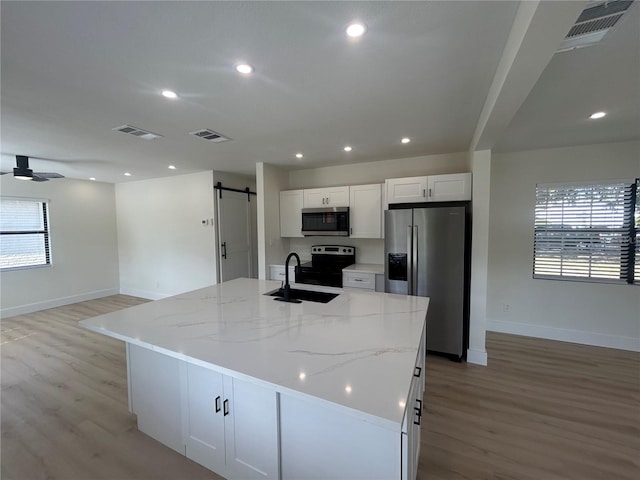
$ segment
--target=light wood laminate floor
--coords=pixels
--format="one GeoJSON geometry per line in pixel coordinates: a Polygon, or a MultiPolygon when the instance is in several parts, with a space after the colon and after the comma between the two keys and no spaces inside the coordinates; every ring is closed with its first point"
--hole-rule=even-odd
{"type": "MultiPolygon", "coordinates": [[[[564,479],[640,479],[640,354],[487,332],[488,367],[455,363],[443,358],[428,355],[419,475],[420,480],[493,479],[545,480],[564,479]]],[[[1,480],[106,480],[217,479],[221,478],[137,431],[135,417],[128,412],[124,343],[78,328],[78,320],[141,303],[145,300],[119,295],[6,319],[1,321],[1,480]]]]}

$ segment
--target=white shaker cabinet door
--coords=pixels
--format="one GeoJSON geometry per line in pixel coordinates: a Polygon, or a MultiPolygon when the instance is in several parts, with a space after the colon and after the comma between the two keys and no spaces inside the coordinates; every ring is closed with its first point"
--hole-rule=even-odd
{"type": "Polygon", "coordinates": [[[428,196],[428,201],[435,201],[439,202],[446,201],[456,201],[471,200],[471,182],[472,180],[471,173],[462,173],[458,174],[449,174],[429,176],[427,188],[428,196]]]}
{"type": "Polygon", "coordinates": [[[387,201],[389,204],[396,203],[406,203],[423,202],[427,201],[427,177],[424,176],[417,177],[395,178],[386,180],[387,197],[387,201]]]}
{"type": "Polygon", "coordinates": [[[350,186],[350,236],[353,238],[382,238],[382,184],[350,186]]]}
{"type": "Polygon", "coordinates": [[[246,479],[271,479],[275,480],[279,478],[279,452],[277,395],[275,391],[248,382],[225,376],[225,393],[229,403],[225,420],[226,444],[226,461],[229,478],[246,479]]]}
{"type": "Polygon", "coordinates": [[[349,186],[341,186],[339,187],[327,187],[325,190],[326,198],[326,202],[327,206],[332,207],[346,207],[350,205],[350,200],[349,196],[350,188],[349,186]]]}
{"type": "Polygon", "coordinates": [[[304,199],[303,204],[304,208],[314,208],[323,207],[327,206],[326,193],[324,188],[318,188],[314,189],[304,189],[304,199]]]}
{"type": "Polygon", "coordinates": [[[186,456],[191,459],[211,470],[219,472],[223,471],[225,467],[225,436],[223,407],[225,398],[223,388],[223,375],[210,369],[187,363],[187,383],[186,456]]]}
{"type": "Polygon", "coordinates": [[[278,434],[278,412],[276,392],[217,372],[197,365],[187,364],[187,390],[186,451],[187,457],[226,478],[248,480],[257,479],[279,479],[278,434]]]}
{"type": "Polygon", "coordinates": [[[280,191],[280,237],[302,237],[302,221],[301,212],[303,205],[303,190],[293,190],[289,191],[280,191]]]}
{"type": "Polygon", "coordinates": [[[329,187],[309,189],[304,189],[304,208],[340,207],[344,207],[349,206],[349,186],[340,186],[338,187],[329,187]]]}

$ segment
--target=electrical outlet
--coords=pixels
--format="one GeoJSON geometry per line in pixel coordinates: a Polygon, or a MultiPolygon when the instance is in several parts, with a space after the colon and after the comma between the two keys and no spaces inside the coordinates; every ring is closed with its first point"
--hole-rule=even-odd
{"type": "Polygon", "coordinates": [[[503,303],[502,306],[502,312],[505,313],[511,312],[510,311],[510,304],[503,303]]]}

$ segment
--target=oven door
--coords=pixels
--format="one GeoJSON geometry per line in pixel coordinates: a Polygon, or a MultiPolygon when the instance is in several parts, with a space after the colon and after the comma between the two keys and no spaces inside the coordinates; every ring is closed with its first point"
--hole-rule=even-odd
{"type": "Polygon", "coordinates": [[[302,234],[305,236],[349,236],[349,207],[328,207],[326,208],[306,208],[302,209],[302,234]]]}
{"type": "Polygon", "coordinates": [[[335,287],[342,287],[342,271],[340,270],[331,272],[324,270],[315,270],[309,267],[301,267],[303,268],[296,267],[295,272],[296,275],[295,280],[296,283],[335,287]]]}

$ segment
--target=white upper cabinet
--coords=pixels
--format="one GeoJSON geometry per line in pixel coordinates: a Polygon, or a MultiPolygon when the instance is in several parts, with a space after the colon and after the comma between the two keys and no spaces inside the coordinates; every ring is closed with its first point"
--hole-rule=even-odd
{"type": "Polygon", "coordinates": [[[458,174],[452,174],[386,179],[387,197],[387,202],[390,204],[394,203],[437,202],[471,200],[471,188],[472,180],[471,173],[462,173],[458,174]]]}
{"type": "Polygon", "coordinates": [[[428,201],[448,201],[471,200],[471,173],[464,173],[460,174],[452,174],[429,176],[427,187],[428,201]]]}
{"type": "Polygon", "coordinates": [[[333,207],[344,207],[349,206],[349,186],[343,186],[339,187],[330,187],[310,189],[304,189],[304,199],[303,204],[304,208],[333,207]]]}
{"type": "Polygon", "coordinates": [[[303,237],[301,230],[302,226],[302,221],[301,212],[303,205],[303,190],[293,190],[289,191],[280,191],[280,237],[303,237]]]}
{"type": "Polygon", "coordinates": [[[369,185],[350,186],[350,236],[353,238],[382,238],[382,184],[373,184],[369,185]]]}
{"type": "Polygon", "coordinates": [[[388,203],[404,203],[423,202],[427,201],[427,176],[421,176],[419,177],[411,177],[388,179],[386,180],[387,196],[388,203]]]}

